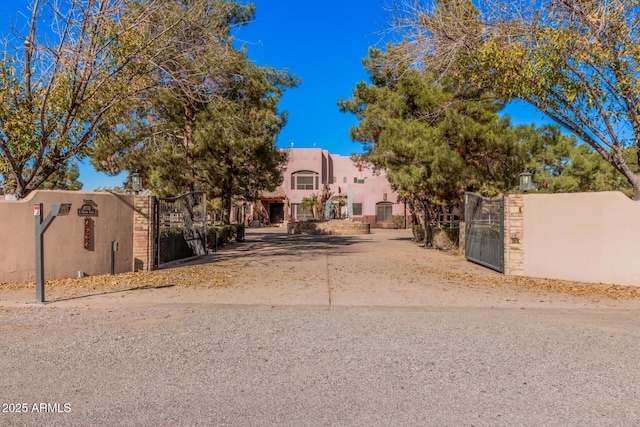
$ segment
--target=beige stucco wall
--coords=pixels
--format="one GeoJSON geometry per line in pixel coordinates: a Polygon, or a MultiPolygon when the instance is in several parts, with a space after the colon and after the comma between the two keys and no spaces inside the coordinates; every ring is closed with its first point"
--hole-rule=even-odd
{"type": "Polygon", "coordinates": [[[72,203],[69,215],[56,217],[44,234],[44,255],[45,279],[72,277],[77,277],[79,270],[88,275],[109,274],[111,267],[111,241],[117,241],[119,246],[115,259],[115,273],[132,271],[134,265],[133,254],[133,196],[124,194],[53,191],[37,191],[32,193],[25,199],[18,201],[0,201],[0,234],[2,241],[0,248],[0,282],[9,283],[19,281],[35,281],[35,235],[34,204],[43,203],[43,220],[50,211],[53,203],[72,203]],[[93,250],[85,250],[84,245],[84,217],[78,216],[78,210],[83,204],[84,200],[92,200],[97,206],[98,216],[93,218],[93,250]]]}
{"type": "Polygon", "coordinates": [[[547,194],[528,194],[524,196],[524,275],[528,276],[627,285],[640,285],[640,263],[638,257],[637,247],[640,240],[640,203],[631,200],[620,192],[602,192],[597,193],[547,194]]]}

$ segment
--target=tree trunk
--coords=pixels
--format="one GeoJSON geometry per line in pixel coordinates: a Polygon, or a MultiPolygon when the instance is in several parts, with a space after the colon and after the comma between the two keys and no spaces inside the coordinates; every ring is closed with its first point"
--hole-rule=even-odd
{"type": "Polygon", "coordinates": [[[232,201],[231,192],[225,191],[221,197],[222,207],[222,217],[221,219],[223,224],[230,224],[230,218],[232,201]]]}
{"type": "Polygon", "coordinates": [[[193,219],[197,217],[196,208],[196,203],[195,194],[191,192],[183,194],[181,210],[182,210],[183,228],[184,236],[188,245],[192,250],[194,255],[206,255],[206,249],[204,245],[204,237],[203,233],[206,233],[206,225],[204,231],[196,227],[193,219]]]}
{"type": "Polygon", "coordinates": [[[185,159],[185,168],[184,175],[187,181],[183,186],[182,193],[187,193],[195,191],[194,155],[193,130],[195,122],[195,109],[190,105],[185,105],[184,110],[184,118],[185,122],[184,127],[184,137],[183,144],[185,159]]]}
{"type": "Polygon", "coordinates": [[[3,174],[3,189],[5,197],[5,200],[18,200],[23,199],[28,196],[33,189],[29,188],[29,186],[25,180],[20,176],[12,172],[8,172],[10,173],[3,174]]]}
{"type": "Polygon", "coordinates": [[[225,157],[226,173],[222,183],[221,184],[221,190],[222,194],[221,198],[222,204],[222,220],[223,224],[230,224],[230,219],[234,182],[234,166],[233,161],[231,158],[230,146],[225,148],[225,157]]]}
{"type": "Polygon", "coordinates": [[[423,241],[425,249],[428,245],[427,232],[428,231],[429,217],[427,206],[427,203],[419,199],[414,197],[412,200],[412,205],[414,210],[414,214],[422,231],[424,237],[423,241]]]}
{"type": "Polygon", "coordinates": [[[640,174],[633,174],[635,175],[635,179],[631,182],[633,190],[632,199],[635,201],[640,201],[640,174]]]}

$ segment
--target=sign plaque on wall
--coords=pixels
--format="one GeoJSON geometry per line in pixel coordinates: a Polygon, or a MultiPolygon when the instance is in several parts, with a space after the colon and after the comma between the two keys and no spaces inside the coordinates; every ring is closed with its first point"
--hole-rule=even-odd
{"type": "Polygon", "coordinates": [[[92,200],[84,199],[82,205],[77,211],[78,216],[84,217],[84,222],[83,245],[84,249],[90,251],[94,251],[94,222],[90,217],[98,217],[97,204],[92,200]]]}
{"type": "Polygon", "coordinates": [[[81,207],[77,210],[78,216],[87,218],[90,217],[97,217],[98,215],[97,204],[91,200],[83,200],[83,203],[81,207]]]}
{"type": "Polygon", "coordinates": [[[88,217],[85,217],[84,222],[84,228],[83,245],[85,250],[93,251],[93,220],[88,217]]]}

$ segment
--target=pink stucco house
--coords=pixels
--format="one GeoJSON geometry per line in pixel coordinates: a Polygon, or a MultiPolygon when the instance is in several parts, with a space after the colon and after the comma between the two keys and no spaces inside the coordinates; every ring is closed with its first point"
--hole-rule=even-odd
{"type": "Polygon", "coordinates": [[[303,198],[322,193],[324,183],[328,184],[333,197],[332,208],[334,215],[371,224],[371,227],[386,228],[395,228],[394,217],[403,217],[398,223],[403,227],[406,208],[404,201],[400,200],[398,193],[392,190],[384,172],[375,173],[370,169],[355,165],[349,157],[331,154],[328,151],[316,148],[292,148],[288,150],[288,162],[284,171],[284,183],[275,193],[263,194],[261,202],[271,224],[280,223],[289,220],[300,220],[311,219],[311,212],[300,207],[303,198]]]}

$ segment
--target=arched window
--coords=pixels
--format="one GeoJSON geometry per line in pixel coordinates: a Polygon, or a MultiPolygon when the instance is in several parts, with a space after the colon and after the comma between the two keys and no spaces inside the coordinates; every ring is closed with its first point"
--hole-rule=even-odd
{"type": "Polygon", "coordinates": [[[392,203],[386,202],[376,204],[376,222],[393,222],[392,207],[393,207],[392,203]]]}
{"type": "Polygon", "coordinates": [[[319,174],[315,172],[309,171],[299,171],[291,174],[291,190],[319,190],[319,174]]]}

